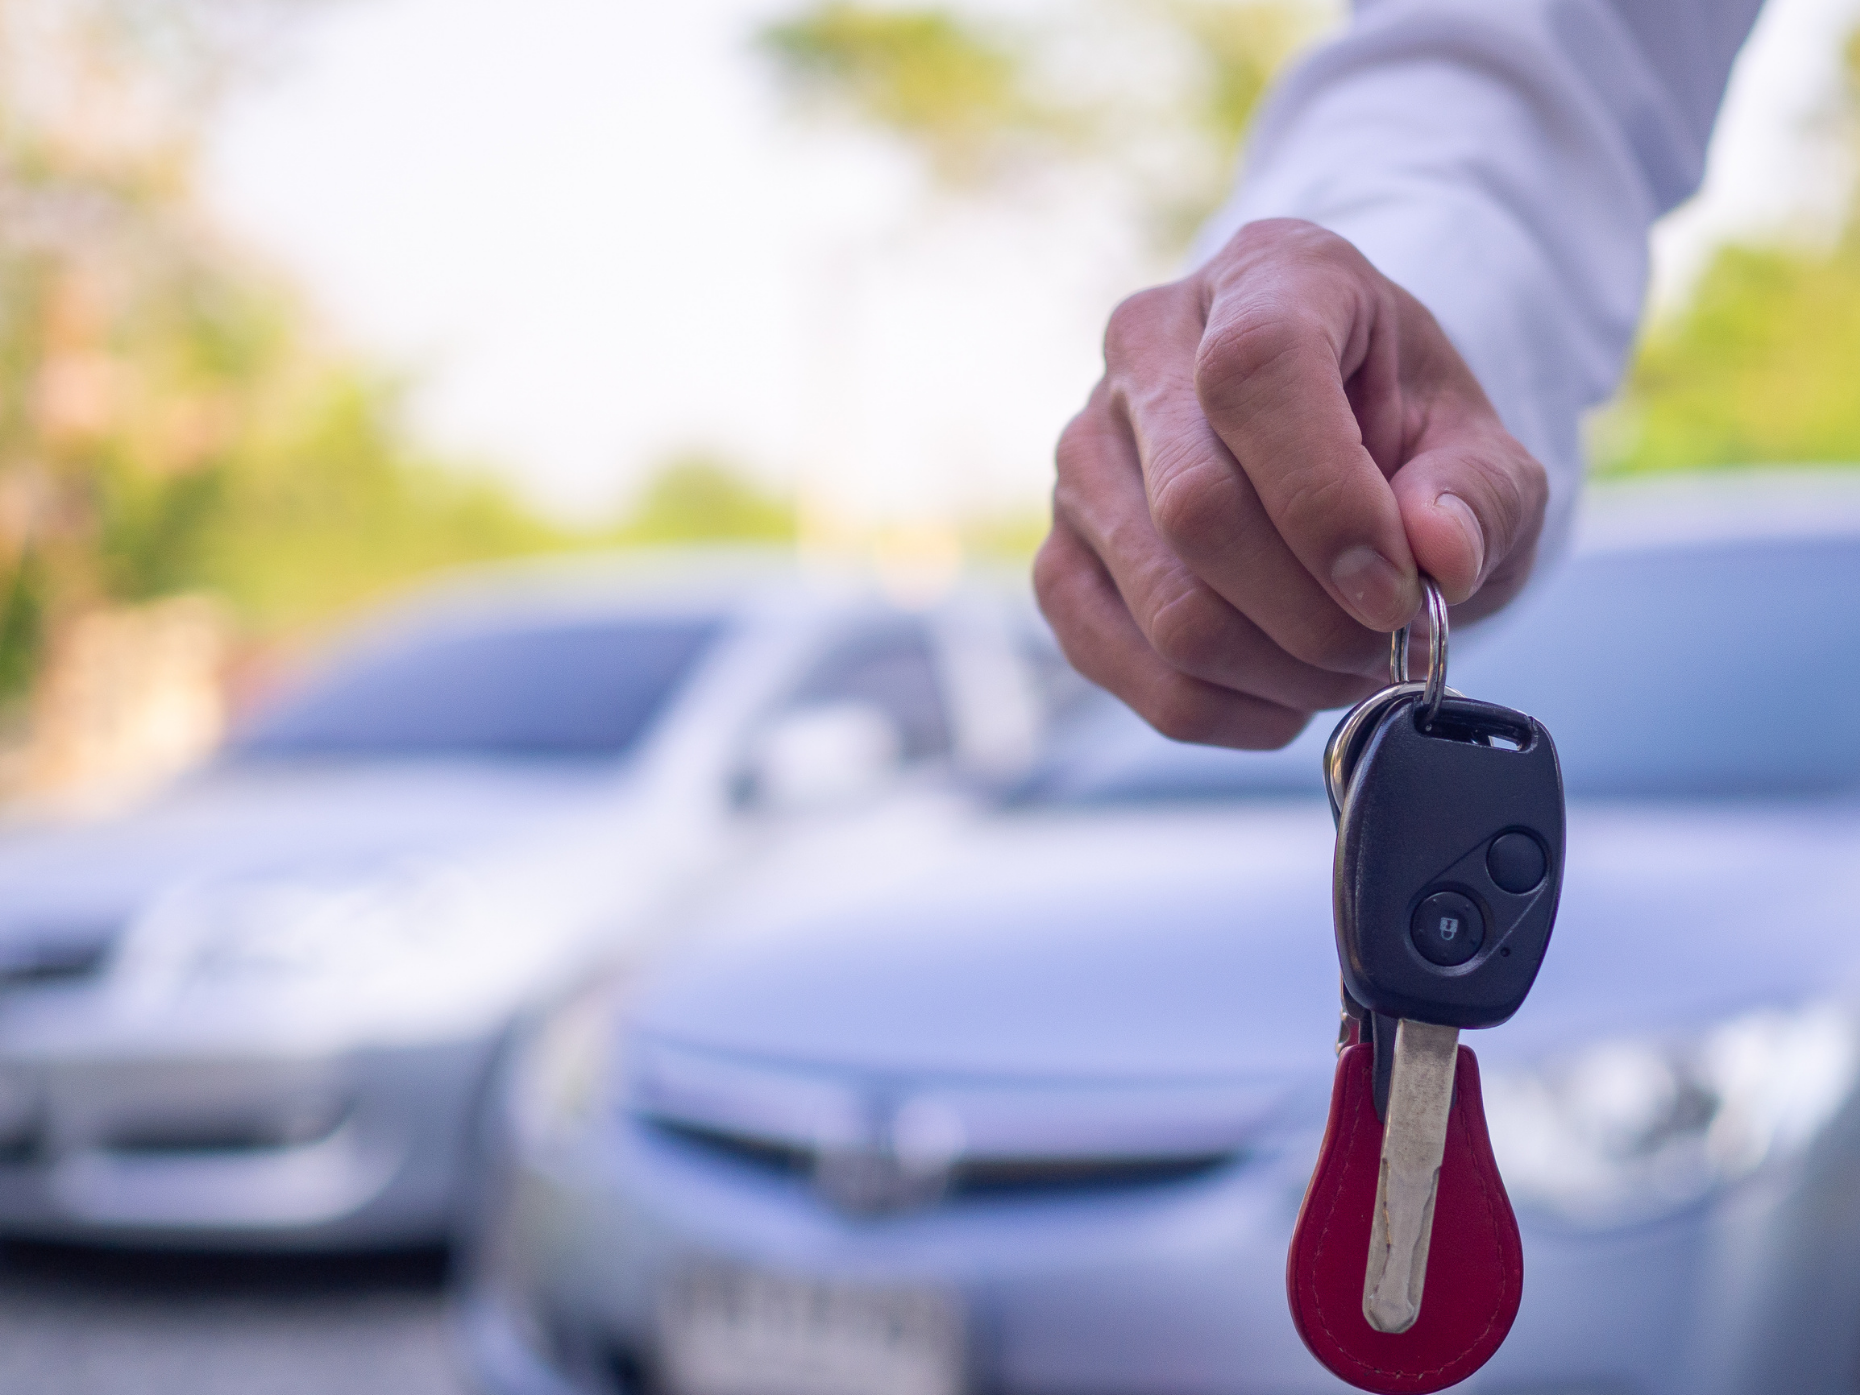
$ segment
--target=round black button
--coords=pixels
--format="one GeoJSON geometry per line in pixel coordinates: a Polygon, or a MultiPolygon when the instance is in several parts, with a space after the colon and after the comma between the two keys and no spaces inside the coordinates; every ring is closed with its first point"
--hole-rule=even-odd
{"type": "Polygon", "coordinates": [[[1543,881],[1547,868],[1546,855],[1540,843],[1529,834],[1515,831],[1503,834],[1493,840],[1488,850],[1487,861],[1488,870],[1495,884],[1505,891],[1515,894],[1524,894],[1534,889],[1543,881]]]}
{"type": "Polygon", "coordinates": [[[1463,964],[1475,954],[1483,943],[1484,927],[1480,911],[1469,898],[1457,892],[1441,891],[1426,897],[1415,912],[1411,926],[1412,937],[1418,951],[1433,964],[1448,966],[1463,964]]]}

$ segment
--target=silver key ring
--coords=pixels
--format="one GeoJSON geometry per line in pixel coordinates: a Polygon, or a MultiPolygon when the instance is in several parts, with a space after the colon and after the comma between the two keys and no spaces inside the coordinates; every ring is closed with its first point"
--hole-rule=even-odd
{"type": "MultiPolygon", "coordinates": [[[[1432,725],[1446,688],[1448,633],[1447,608],[1438,586],[1423,573],[1421,579],[1430,624],[1429,637],[1429,672],[1421,698],[1421,725],[1424,729],[1432,725]]],[[[1411,632],[1411,624],[1404,626],[1391,636],[1390,661],[1391,685],[1409,684],[1411,632]]]]}
{"type": "Polygon", "coordinates": [[[1416,698],[1423,729],[1430,725],[1444,696],[1462,696],[1445,685],[1448,623],[1445,602],[1433,580],[1421,575],[1430,623],[1430,673],[1425,683],[1408,681],[1410,627],[1405,626],[1391,636],[1390,664],[1391,685],[1363,700],[1342,719],[1327,743],[1322,764],[1333,816],[1339,814],[1356,754],[1370,730],[1392,703],[1407,696],[1416,698]]]}

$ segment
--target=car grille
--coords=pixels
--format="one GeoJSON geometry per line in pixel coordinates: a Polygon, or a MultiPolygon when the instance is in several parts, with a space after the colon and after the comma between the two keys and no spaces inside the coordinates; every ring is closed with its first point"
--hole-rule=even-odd
{"type": "Polygon", "coordinates": [[[955,1190],[967,1195],[982,1195],[1142,1187],[1194,1179],[1246,1159],[1245,1151],[1191,1157],[1082,1159],[1009,1159],[982,1161],[962,1165],[956,1170],[955,1190]]]}
{"type": "Polygon", "coordinates": [[[641,1037],[630,1050],[623,1109],[639,1127],[769,1176],[805,1179],[828,1201],[849,1213],[872,1214],[956,1199],[1149,1187],[1191,1179],[1244,1160],[1282,1107],[1288,1086],[1283,1079],[1180,1078],[1089,1080],[1038,1078],[882,1079],[752,1059],[641,1037]]]}
{"type": "Polygon", "coordinates": [[[118,1130],[107,1141],[107,1151],[118,1155],[149,1156],[181,1154],[188,1155],[261,1151],[304,1146],[321,1140],[335,1131],[333,1125],[314,1130],[295,1129],[266,1121],[227,1121],[220,1122],[180,1123],[167,1126],[152,1125],[118,1130]]]}
{"type": "MultiPolygon", "coordinates": [[[[1245,1149],[1184,1156],[1092,1158],[994,1158],[961,1160],[952,1165],[940,1190],[942,1198],[989,1197],[1141,1188],[1195,1179],[1246,1160],[1245,1149]]],[[[654,1131],[771,1175],[810,1179],[819,1173],[823,1156],[815,1150],[666,1120],[645,1120],[654,1131]]]]}
{"type": "Polygon", "coordinates": [[[282,1098],[225,1110],[206,1110],[177,1106],[169,1113],[113,1121],[98,1141],[108,1152],[123,1155],[230,1153],[310,1146],[329,1137],[346,1122],[352,1111],[351,1101],[338,1093],[290,1100],[282,1098]]]}
{"type": "Polygon", "coordinates": [[[746,1136],[665,1120],[654,1119],[646,1121],[655,1131],[698,1146],[708,1151],[740,1161],[770,1172],[801,1176],[812,1174],[816,1155],[810,1150],[746,1136]]]}
{"type": "Polygon", "coordinates": [[[95,976],[102,970],[114,943],[114,932],[23,942],[0,947],[0,990],[49,986],[79,981],[95,976]]]}

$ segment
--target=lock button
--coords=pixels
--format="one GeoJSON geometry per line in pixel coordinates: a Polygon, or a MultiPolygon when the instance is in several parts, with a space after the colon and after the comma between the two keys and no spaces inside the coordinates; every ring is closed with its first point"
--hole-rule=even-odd
{"type": "Polygon", "coordinates": [[[1412,939],[1418,951],[1433,964],[1449,967],[1465,963],[1475,955],[1483,943],[1485,926],[1479,908],[1465,895],[1452,891],[1438,891],[1424,898],[1414,913],[1411,926],[1412,939]]]}

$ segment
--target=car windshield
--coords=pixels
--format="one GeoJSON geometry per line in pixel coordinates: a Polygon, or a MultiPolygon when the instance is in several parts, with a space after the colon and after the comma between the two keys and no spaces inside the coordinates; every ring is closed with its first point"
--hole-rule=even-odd
{"type": "MultiPolygon", "coordinates": [[[[1842,792],[1860,788],[1860,724],[1853,720],[1860,668],[1860,538],[1797,538],[1701,544],[1581,556],[1548,576],[1504,615],[1452,638],[1449,684],[1470,696],[1514,706],[1541,719],[1555,738],[1571,797],[1753,797],[1842,792]]],[[[1080,801],[1323,794],[1319,758],[1337,715],[1321,714],[1289,748],[1269,753],[1232,752],[1168,743],[1107,698],[1067,727],[1025,793],[1035,799],[1080,801]]]]}
{"type": "Polygon", "coordinates": [[[362,647],[260,717],[232,746],[232,758],[341,757],[614,758],[634,747],[723,626],[721,619],[550,618],[403,633],[362,647]]]}

